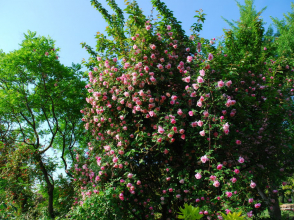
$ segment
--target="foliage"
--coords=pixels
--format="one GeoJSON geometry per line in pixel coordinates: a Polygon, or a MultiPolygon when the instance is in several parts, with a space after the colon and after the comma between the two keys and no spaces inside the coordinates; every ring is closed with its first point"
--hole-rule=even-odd
{"type": "MultiPolygon", "coordinates": [[[[103,220],[114,219],[123,219],[127,216],[126,214],[126,210],[121,210],[120,205],[116,202],[117,198],[113,195],[117,195],[120,193],[118,189],[114,189],[113,187],[105,187],[104,192],[94,191],[95,192],[89,191],[82,195],[85,197],[89,195],[89,198],[83,202],[81,200],[80,204],[75,211],[68,214],[67,219],[74,219],[81,220],[85,218],[86,215],[88,219],[99,219],[103,220]]],[[[130,211],[132,210],[127,210],[130,211]]]]}
{"type": "Polygon", "coordinates": [[[13,216],[19,216],[26,212],[29,208],[33,206],[34,193],[32,189],[32,185],[34,181],[35,175],[35,170],[32,164],[31,155],[33,154],[34,150],[27,146],[23,143],[18,145],[6,144],[0,141],[0,159],[1,163],[0,167],[1,191],[2,189],[1,195],[2,199],[1,200],[1,216],[10,218],[13,216]]]}
{"type": "MultiPolygon", "coordinates": [[[[47,190],[48,199],[45,202],[48,208],[47,215],[54,219],[54,212],[53,207],[55,190],[54,188],[59,182],[54,180],[53,175],[58,165],[57,160],[53,157],[49,157],[45,154],[48,150],[53,148],[61,152],[61,158],[66,171],[68,161],[73,160],[72,148],[85,139],[84,133],[80,119],[80,109],[84,105],[85,84],[81,79],[81,66],[73,64],[73,67],[67,67],[61,64],[58,59],[58,50],[54,46],[54,41],[49,38],[36,36],[36,33],[29,31],[20,45],[20,49],[7,53],[0,53],[0,111],[4,124],[1,120],[1,128],[4,133],[12,129],[16,135],[13,140],[15,141],[12,161],[19,161],[15,157],[19,147],[18,143],[24,144],[22,148],[24,151],[29,150],[33,152],[30,158],[35,175],[31,175],[47,190]]],[[[19,189],[24,190],[27,186],[23,186],[19,189]]],[[[13,171],[8,168],[7,172],[13,171]]],[[[66,200],[71,203],[70,199],[66,200]]],[[[67,171],[68,175],[72,175],[67,171]]],[[[28,188],[32,188],[31,184],[28,188]]]]}
{"type": "Polygon", "coordinates": [[[226,41],[226,45],[224,49],[224,53],[228,52],[225,50],[229,50],[231,54],[231,63],[238,62],[246,55],[248,60],[249,58],[253,64],[261,57],[261,49],[263,42],[264,29],[263,27],[264,23],[260,17],[261,13],[267,8],[265,6],[261,11],[257,12],[253,4],[253,0],[245,0],[245,5],[241,5],[241,4],[237,2],[239,9],[240,13],[240,17],[239,21],[235,21],[231,22],[225,19],[224,20],[231,26],[232,30],[225,30],[226,41]]]}
{"type": "MultiPolygon", "coordinates": [[[[114,215],[122,212],[125,219],[154,219],[156,214],[160,213],[163,219],[175,219],[177,209],[186,202],[199,206],[202,212],[206,211],[208,217],[226,210],[241,211],[251,217],[257,217],[264,209],[272,207],[272,214],[279,219],[279,206],[271,205],[271,199],[277,198],[278,186],[285,177],[293,172],[293,138],[293,104],[291,98],[293,94],[293,58],[273,57],[266,47],[267,43],[264,32],[263,21],[258,17],[261,12],[256,12],[251,1],[246,1],[245,7],[240,5],[241,17],[236,27],[225,32],[226,39],[217,47],[208,40],[200,38],[196,32],[200,30],[194,27],[195,34],[188,37],[163,2],[151,1],[162,17],[160,20],[149,20],[143,15],[135,1],[127,4],[125,11],[129,15],[125,23],[124,34],[118,35],[115,31],[118,27],[122,32],[124,18],[115,4],[109,4],[117,14],[110,16],[98,1],[92,1],[93,5],[102,13],[109,25],[107,29],[108,38],[102,34],[97,35],[97,53],[83,43],[92,56],[85,65],[89,68],[88,106],[83,109],[85,128],[93,137],[85,151],[78,150],[76,154],[75,180],[79,194],[72,215],[79,216],[88,215],[87,211],[81,215],[78,210],[85,210],[82,205],[99,197],[95,192],[106,192],[112,187],[115,191],[107,204],[111,207],[119,206],[120,210],[113,211],[113,215],[107,217],[114,219],[114,215]]],[[[92,203],[99,214],[105,210],[99,205],[92,203]]],[[[201,11],[197,18],[204,18],[201,11]]]]}
{"type": "Polygon", "coordinates": [[[188,205],[186,202],[184,205],[184,208],[180,207],[179,210],[180,210],[178,217],[179,219],[192,220],[201,219],[203,216],[203,214],[199,214],[199,207],[197,207],[197,208],[191,205],[192,204],[188,205]]]}
{"type": "Polygon", "coordinates": [[[277,52],[280,56],[282,55],[286,57],[292,57],[293,52],[294,48],[294,41],[292,35],[293,37],[294,31],[294,3],[291,3],[291,7],[292,11],[287,14],[288,15],[284,14],[285,19],[281,20],[272,17],[272,19],[278,31],[279,35],[276,41],[277,47],[277,52]]]}
{"type": "MultiPolygon", "coordinates": [[[[285,203],[290,203],[294,200],[291,198],[294,198],[293,196],[294,194],[294,178],[293,176],[289,176],[286,181],[282,183],[281,190],[282,194],[282,198],[285,197],[287,198],[285,199],[287,199],[285,203]]],[[[283,203],[285,202],[283,201],[282,201],[283,203]]]]}
{"type": "Polygon", "coordinates": [[[227,215],[222,213],[222,216],[224,220],[241,220],[245,218],[241,216],[241,212],[233,212],[235,213],[229,212],[227,215]]]}

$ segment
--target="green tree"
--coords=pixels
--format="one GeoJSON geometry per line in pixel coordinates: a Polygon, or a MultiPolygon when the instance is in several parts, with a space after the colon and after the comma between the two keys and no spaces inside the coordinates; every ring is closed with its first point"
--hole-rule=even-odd
{"type": "Polygon", "coordinates": [[[240,17],[238,21],[228,21],[227,19],[223,19],[231,26],[231,30],[225,30],[226,44],[224,50],[225,54],[227,49],[230,51],[231,59],[231,63],[238,62],[246,56],[254,63],[260,58],[261,54],[261,48],[264,44],[263,41],[264,31],[263,27],[264,23],[260,17],[261,13],[267,8],[265,7],[259,12],[255,9],[253,0],[245,0],[245,5],[241,5],[238,1],[237,3],[240,13],[240,17]]]}
{"type": "Polygon", "coordinates": [[[50,157],[46,158],[45,154],[50,148],[59,149],[62,153],[62,159],[66,170],[67,164],[66,159],[72,160],[72,147],[81,139],[83,133],[80,121],[80,109],[84,105],[85,85],[81,78],[80,65],[73,65],[73,67],[67,67],[61,64],[58,59],[58,49],[55,48],[53,40],[49,38],[36,36],[35,32],[28,32],[20,45],[20,49],[7,53],[0,53],[0,112],[13,127],[18,134],[17,141],[22,142],[27,146],[34,149],[33,160],[37,169],[39,170],[39,180],[42,184],[45,183],[48,196],[48,215],[54,219],[54,210],[53,206],[55,181],[54,182],[53,173],[58,165],[50,157]]]}
{"type": "Polygon", "coordinates": [[[293,37],[294,31],[294,3],[291,3],[291,7],[292,11],[287,14],[283,14],[285,19],[281,20],[272,17],[272,19],[277,30],[279,34],[278,38],[276,39],[277,49],[277,54],[282,55],[286,57],[292,57],[292,56],[294,49],[294,41],[292,35],[293,37]]]}
{"type": "Polygon", "coordinates": [[[290,89],[292,73],[289,66],[293,61],[293,56],[284,57],[281,52],[279,40],[284,38],[285,32],[282,38],[275,38],[280,34],[273,34],[273,29],[270,27],[266,33],[264,33],[263,22],[260,16],[262,12],[265,8],[258,13],[253,4],[254,0],[247,0],[243,6],[238,3],[240,11],[240,20],[237,22],[228,22],[233,29],[225,31],[225,40],[223,49],[230,62],[223,65],[231,65],[231,73],[236,73],[236,79],[242,82],[234,96],[239,99],[241,106],[246,106],[246,111],[237,108],[238,116],[239,121],[234,121],[235,126],[240,128],[243,127],[238,136],[241,134],[247,136],[247,143],[243,142],[242,144],[247,153],[240,151],[250,159],[251,161],[245,170],[254,169],[258,192],[268,207],[268,211],[273,219],[281,219],[281,212],[278,202],[274,203],[270,201],[278,201],[278,195],[265,188],[278,189],[281,182],[293,171],[289,169],[287,173],[279,171],[285,167],[292,166],[287,154],[292,154],[292,142],[285,139],[292,137],[293,120],[292,117],[288,118],[279,114],[281,108],[291,114],[293,107],[290,102],[286,106],[281,97],[286,95],[289,102],[294,91],[290,89]],[[258,95],[260,88],[268,90],[267,88],[276,89],[277,94],[269,91],[265,92],[262,97],[267,96],[265,101],[272,100],[266,105],[256,105],[257,99],[248,99],[239,91],[243,91],[250,95],[258,95]],[[255,113],[255,117],[248,118],[248,115],[255,113]],[[258,140],[266,137],[266,140],[258,140]],[[263,84],[265,87],[259,87],[263,84]]]}

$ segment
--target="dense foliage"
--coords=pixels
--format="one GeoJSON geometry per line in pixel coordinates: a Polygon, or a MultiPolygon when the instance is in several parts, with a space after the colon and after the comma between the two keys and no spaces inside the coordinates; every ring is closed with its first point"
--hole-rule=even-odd
{"type": "Polygon", "coordinates": [[[88,151],[76,153],[75,177],[80,193],[76,203],[76,210],[71,217],[81,219],[86,215],[91,219],[115,219],[117,215],[125,219],[152,219],[160,217],[164,219],[174,219],[180,206],[188,202],[200,207],[201,213],[209,217],[220,216],[222,212],[241,211],[249,216],[258,216],[266,207],[274,218],[280,218],[281,214],[277,200],[277,190],[283,178],[293,173],[292,127],[293,107],[291,96],[293,92],[292,73],[293,61],[292,57],[272,56],[272,52],[268,52],[268,42],[259,16],[261,12],[256,12],[251,1],[247,1],[245,6],[239,5],[241,14],[240,20],[232,30],[225,31],[226,39],[217,46],[212,38],[211,41],[200,38],[196,32],[202,29],[200,23],[206,19],[200,10],[198,17],[198,23],[194,24],[194,34],[188,37],[181,28],[180,24],[162,2],[154,0],[153,5],[163,18],[158,20],[146,19],[136,2],[128,4],[125,11],[129,16],[125,22],[122,12],[113,1],[107,1],[115,12],[116,16],[110,16],[98,1],[92,1],[93,6],[99,10],[109,24],[107,31],[109,38],[101,34],[97,34],[97,47],[98,55],[88,46],[84,44],[92,56],[86,66],[90,68],[87,101],[91,106],[83,109],[85,128],[91,132],[93,139],[88,145],[88,151]]]}
{"type": "MultiPolygon", "coordinates": [[[[53,158],[46,155],[49,149],[58,149],[61,153],[61,158],[65,169],[67,169],[67,161],[72,160],[73,156],[72,149],[78,141],[82,141],[84,139],[79,109],[83,107],[84,101],[83,93],[85,84],[81,79],[80,65],[74,65],[71,67],[67,67],[61,64],[58,59],[58,50],[54,46],[54,42],[51,38],[39,37],[33,32],[28,32],[19,49],[6,54],[2,52],[0,54],[0,87],[1,137],[7,137],[1,140],[4,147],[1,153],[1,158],[6,158],[3,162],[5,166],[1,171],[1,177],[10,183],[7,187],[6,193],[9,199],[11,190],[15,195],[13,203],[27,191],[32,194],[37,183],[42,185],[48,199],[45,200],[47,208],[46,214],[52,218],[55,216],[53,204],[57,198],[53,196],[58,192],[54,188],[59,185],[60,180],[54,180],[53,174],[59,166],[58,161],[53,158]],[[26,175],[28,179],[23,179],[20,168],[24,171],[28,172],[26,175]],[[15,181],[20,182],[14,187],[15,181]],[[7,172],[10,173],[7,178],[7,172]],[[22,184],[23,181],[26,185],[22,184]]],[[[34,204],[25,203],[21,209],[22,211],[34,207],[34,204]]],[[[30,201],[37,197],[30,197],[30,201]]]]}

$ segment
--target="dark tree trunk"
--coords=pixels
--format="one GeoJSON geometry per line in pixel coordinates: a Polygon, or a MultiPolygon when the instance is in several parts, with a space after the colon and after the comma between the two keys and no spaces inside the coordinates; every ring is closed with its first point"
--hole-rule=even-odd
{"type": "Polygon", "coordinates": [[[258,192],[264,201],[265,201],[268,208],[268,211],[270,215],[271,219],[276,220],[281,220],[281,212],[279,204],[279,199],[277,195],[276,195],[274,199],[275,199],[275,203],[271,203],[270,200],[262,190],[257,186],[256,189],[257,187],[258,192]],[[272,211],[270,208],[272,205],[272,211]]]}
{"type": "MultiPolygon", "coordinates": [[[[48,212],[51,219],[53,219],[55,218],[54,214],[53,201],[54,183],[52,182],[51,184],[50,178],[51,178],[46,169],[42,160],[41,156],[39,155],[37,155],[36,158],[39,163],[39,165],[43,174],[43,176],[45,180],[47,187],[47,191],[49,199],[48,204],[48,212]]],[[[53,179],[52,180],[53,182],[53,179]]]]}
{"type": "Polygon", "coordinates": [[[271,211],[269,207],[268,209],[271,219],[276,220],[281,220],[281,212],[278,200],[273,204],[272,205],[273,209],[271,211]]]}
{"type": "Polygon", "coordinates": [[[285,203],[285,198],[284,193],[282,193],[281,198],[281,202],[284,203],[285,203]]]}

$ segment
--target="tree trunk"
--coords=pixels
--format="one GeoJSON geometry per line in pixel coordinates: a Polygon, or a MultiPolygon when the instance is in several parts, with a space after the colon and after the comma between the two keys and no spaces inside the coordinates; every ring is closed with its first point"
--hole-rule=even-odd
{"type": "Polygon", "coordinates": [[[268,208],[268,211],[270,215],[271,219],[276,220],[281,220],[281,212],[279,204],[279,199],[277,195],[276,195],[274,199],[275,199],[275,203],[273,203],[273,204],[269,202],[270,200],[262,190],[257,186],[256,189],[257,187],[258,192],[262,198],[265,202],[268,208]],[[272,207],[272,210],[269,208],[272,207]]]}
{"type": "Polygon", "coordinates": [[[273,209],[271,211],[269,207],[268,209],[271,219],[278,220],[282,219],[281,218],[281,212],[278,200],[278,198],[275,203],[272,205],[273,209]]]}
{"type": "Polygon", "coordinates": [[[45,167],[41,157],[40,155],[37,155],[36,158],[39,163],[44,178],[47,186],[47,191],[49,199],[48,204],[48,212],[51,219],[54,219],[54,215],[53,202],[54,183],[51,183],[50,178],[49,180],[49,175],[45,167]]]}
{"type": "Polygon", "coordinates": [[[282,193],[281,198],[281,203],[285,203],[285,198],[284,193],[282,193]]]}

